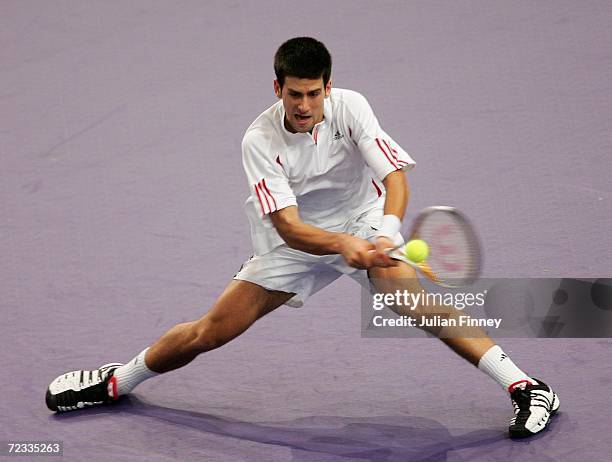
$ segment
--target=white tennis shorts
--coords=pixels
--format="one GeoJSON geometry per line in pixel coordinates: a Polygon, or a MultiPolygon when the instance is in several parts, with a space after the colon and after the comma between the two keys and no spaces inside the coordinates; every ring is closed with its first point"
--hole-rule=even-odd
{"type": "MultiPolygon", "coordinates": [[[[360,270],[349,266],[340,254],[318,256],[293,249],[284,244],[263,255],[257,255],[252,257],[244,263],[233,279],[248,281],[270,290],[296,294],[285,304],[292,307],[301,307],[309,297],[322,289],[344,274],[348,275],[364,287],[369,288],[369,282],[366,270],[360,270]]],[[[348,222],[343,232],[368,240],[375,240],[375,234],[383,216],[383,209],[376,208],[368,211],[348,222]]],[[[403,244],[403,238],[399,232],[394,239],[395,245],[403,244]]]]}

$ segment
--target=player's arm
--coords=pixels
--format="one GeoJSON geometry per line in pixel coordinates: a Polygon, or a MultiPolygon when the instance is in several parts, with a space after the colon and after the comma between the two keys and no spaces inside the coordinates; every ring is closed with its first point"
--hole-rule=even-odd
{"type": "Polygon", "coordinates": [[[409,199],[409,188],[405,172],[413,168],[415,164],[414,160],[381,128],[373,111],[366,99],[358,93],[345,90],[344,95],[346,102],[344,116],[346,121],[352,129],[349,133],[351,138],[358,148],[365,161],[378,177],[383,180],[386,191],[386,198],[384,206],[384,216],[379,229],[376,244],[377,253],[385,260],[384,250],[393,246],[393,240],[400,230],[401,224],[409,199]]]}
{"type": "Polygon", "coordinates": [[[386,190],[386,194],[384,208],[384,216],[382,225],[378,232],[379,237],[376,240],[377,259],[386,265],[391,266],[395,261],[386,255],[385,250],[394,247],[393,238],[398,231],[405,213],[409,201],[410,191],[408,181],[405,173],[401,170],[397,170],[388,174],[383,180],[383,184],[386,190]]]}
{"type": "Polygon", "coordinates": [[[361,268],[369,268],[374,264],[372,255],[370,251],[374,249],[374,245],[367,241],[344,233],[329,232],[303,222],[300,217],[296,206],[290,206],[269,214],[270,218],[276,229],[285,242],[292,248],[316,255],[341,254],[350,266],[361,268]]]}
{"type": "Polygon", "coordinates": [[[384,214],[397,216],[401,222],[403,218],[410,198],[410,190],[408,180],[406,174],[401,170],[397,170],[388,174],[383,181],[386,191],[386,195],[384,207],[384,214]]]}

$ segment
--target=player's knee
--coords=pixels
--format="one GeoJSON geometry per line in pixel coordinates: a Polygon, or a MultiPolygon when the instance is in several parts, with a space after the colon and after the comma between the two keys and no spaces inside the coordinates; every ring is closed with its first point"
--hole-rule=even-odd
{"type": "Polygon", "coordinates": [[[209,351],[217,348],[223,345],[233,338],[226,322],[218,318],[204,317],[204,318],[195,322],[193,327],[192,344],[198,353],[209,351]]]}

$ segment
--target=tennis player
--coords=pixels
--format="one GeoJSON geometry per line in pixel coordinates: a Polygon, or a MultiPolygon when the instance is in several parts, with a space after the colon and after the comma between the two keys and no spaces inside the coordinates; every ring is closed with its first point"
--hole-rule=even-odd
{"type": "MultiPolygon", "coordinates": [[[[126,364],[108,363],[93,371],[78,370],[64,374],[52,381],[46,393],[46,403],[50,410],[59,412],[112,403],[145,380],[187,365],[200,354],[222,346],[247,330],[255,321],[284,304],[298,308],[311,296],[345,273],[362,284],[374,284],[379,291],[394,291],[398,288],[422,291],[412,267],[389,258],[385,250],[403,242],[399,227],[410,198],[406,174],[416,163],[380,126],[367,100],[355,91],[331,88],[331,55],[322,43],[312,38],[298,37],[282,43],[274,58],[274,91],[279,100],[255,119],[244,135],[242,146],[243,165],[251,192],[246,204],[254,255],[245,263],[209,311],[199,319],[174,326],[157,341],[126,364]]],[[[478,328],[464,329],[462,337],[436,327],[430,330],[454,351],[488,375],[510,393],[515,413],[510,425],[510,435],[514,437],[530,436],[543,430],[559,406],[559,399],[548,385],[528,375],[516,366],[506,353],[478,328]]],[[[454,308],[436,307],[436,315],[456,316],[454,308]]],[[[413,314],[431,315],[431,308],[420,307],[413,314]]]]}

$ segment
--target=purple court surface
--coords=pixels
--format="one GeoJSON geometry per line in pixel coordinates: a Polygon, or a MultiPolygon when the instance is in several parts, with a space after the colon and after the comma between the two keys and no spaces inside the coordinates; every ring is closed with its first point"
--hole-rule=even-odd
{"type": "Polygon", "coordinates": [[[62,372],[130,359],[175,324],[202,316],[250,253],[248,224],[242,208],[248,189],[241,165],[240,143],[245,128],[274,101],[272,55],[281,42],[296,35],[312,35],[324,41],[334,56],[333,85],[358,90],[368,97],[384,128],[419,162],[411,174],[412,198],[409,218],[427,204],[455,204],[473,220],[483,240],[486,276],[599,278],[612,276],[612,3],[608,1],[312,1],[308,2],[3,0],[0,4],[0,276],[2,397],[0,401],[0,440],[62,440],[65,461],[470,461],[474,460],[603,461],[611,460],[612,339],[509,339],[499,342],[521,367],[555,386],[562,408],[546,432],[523,442],[505,437],[512,405],[499,386],[434,339],[364,339],[360,332],[360,288],[346,277],[310,299],[302,309],[281,308],[263,319],[239,339],[181,369],[146,382],[118,406],[56,416],[47,410],[43,398],[48,383],[62,372]]]}

